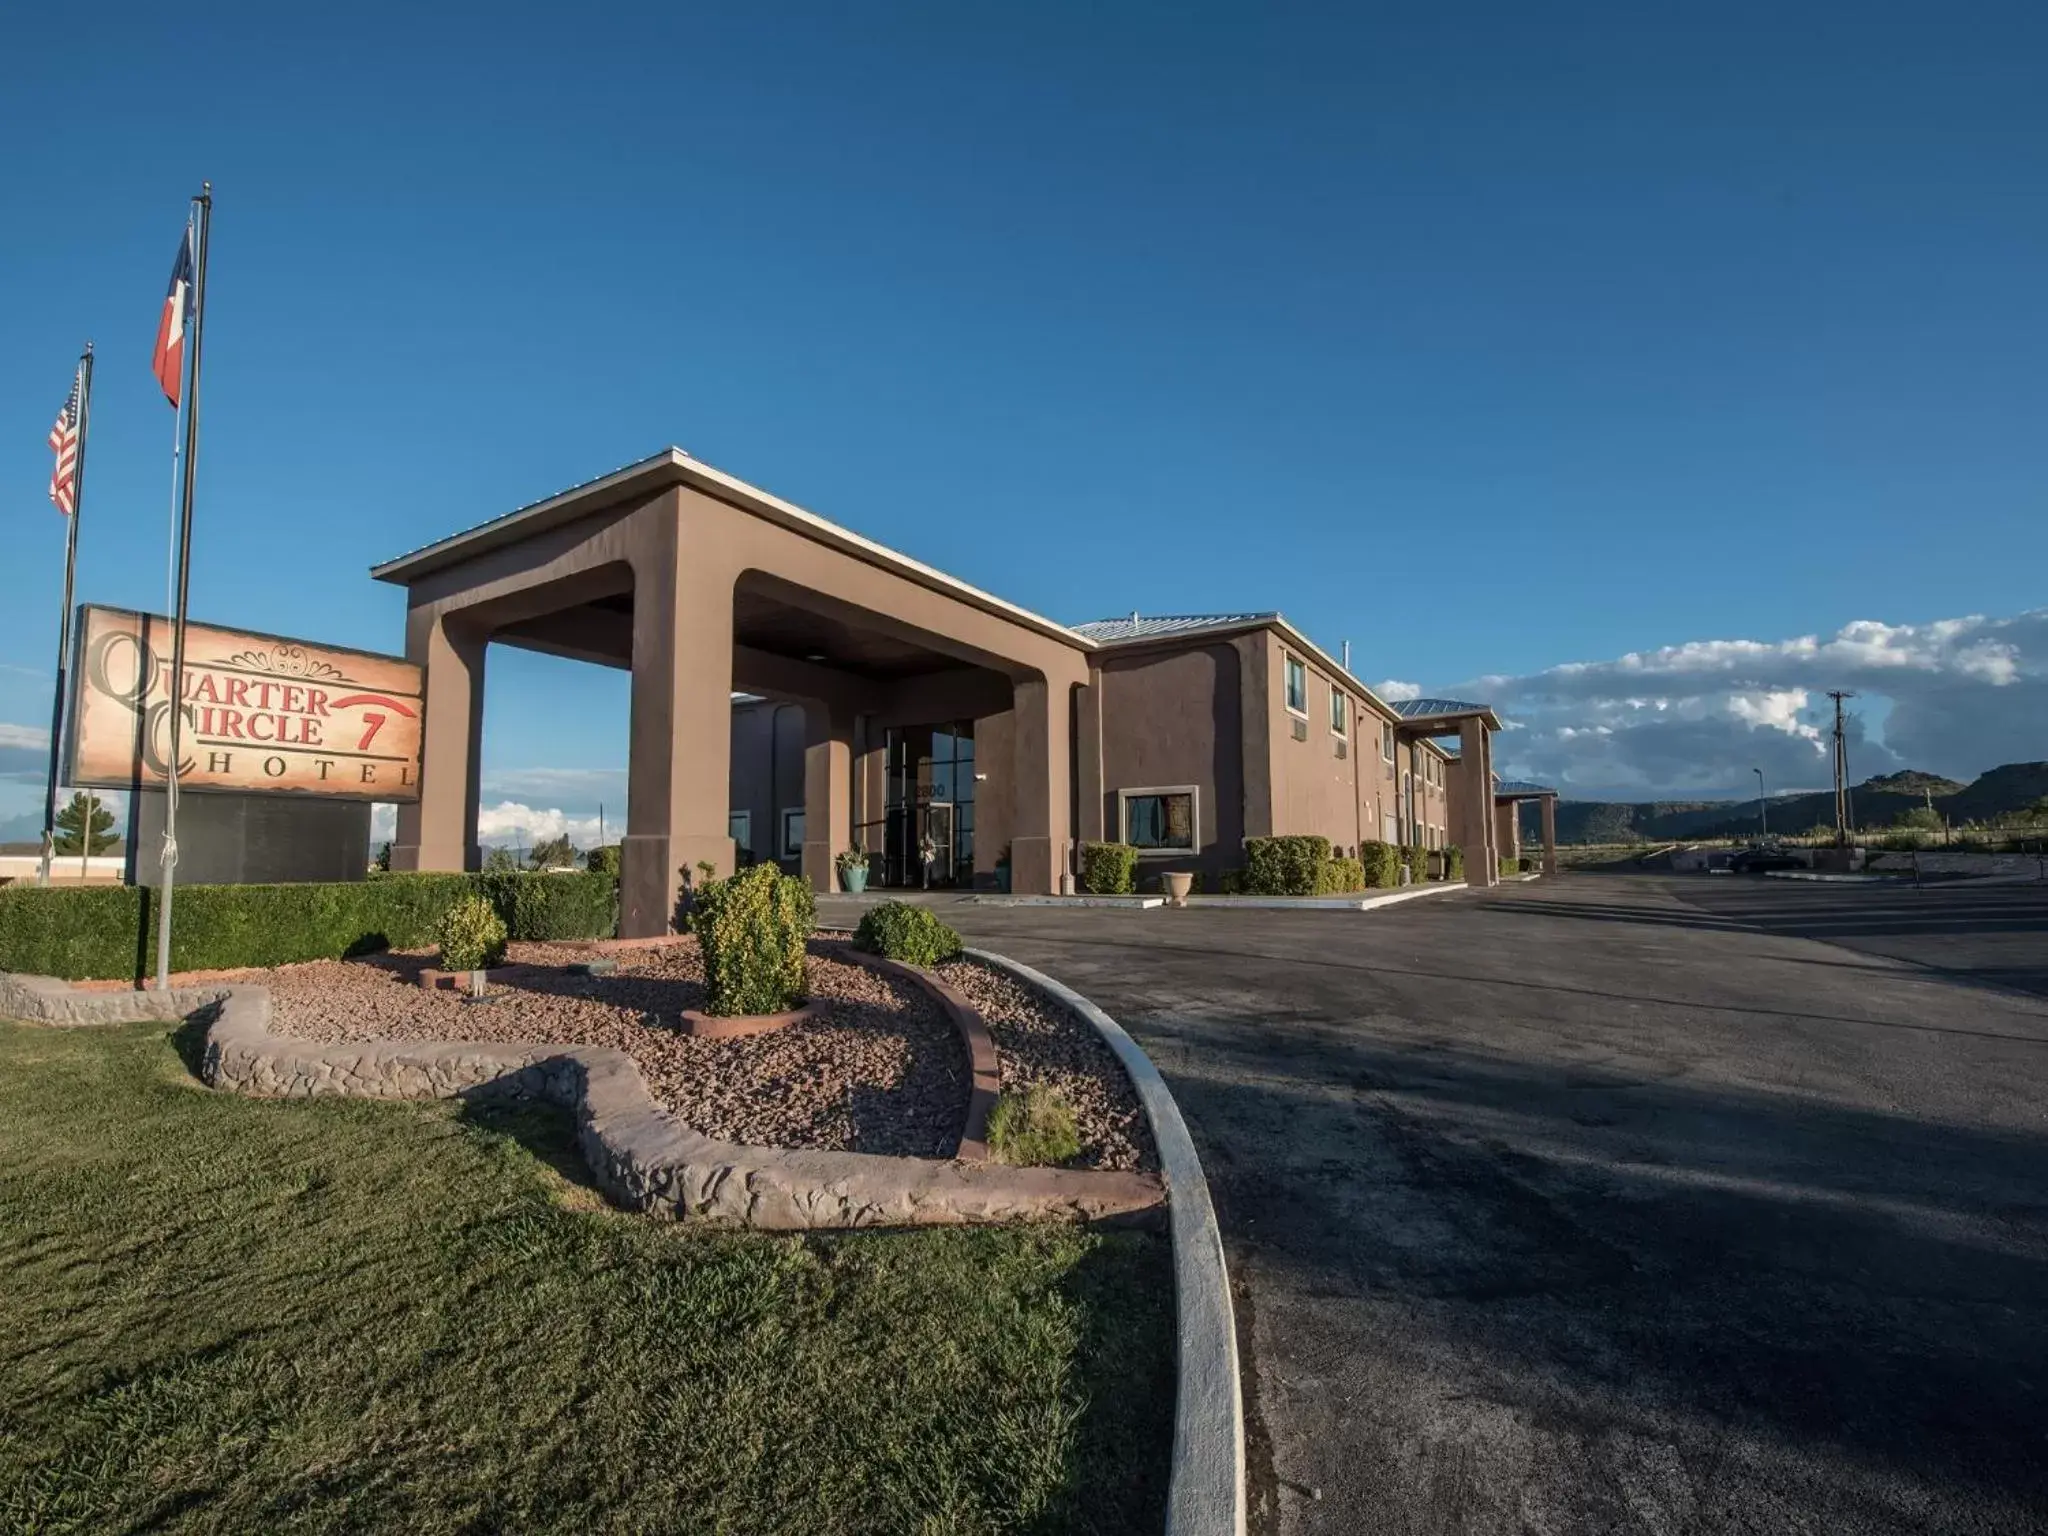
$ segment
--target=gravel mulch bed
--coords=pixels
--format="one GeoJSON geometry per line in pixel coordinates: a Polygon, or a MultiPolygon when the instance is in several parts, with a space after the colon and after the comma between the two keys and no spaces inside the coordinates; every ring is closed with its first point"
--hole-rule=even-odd
{"type": "Polygon", "coordinates": [[[1113,1052],[1091,1025],[1060,1003],[1004,973],[967,958],[940,963],[934,973],[957,990],[981,1014],[996,1044],[1003,1092],[1043,1084],[1059,1093],[1074,1110],[1083,1150],[1072,1166],[1124,1171],[1157,1171],[1158,1157],[1140,1101],[1113,1052]]]}
{"type": "MultiPolygon", "coordinates": [[[[944,1013],[920,991],[838,958],[838,944],[813,941],[807,967],[812,997],[828,1004],[824,1015],[770,1033],[728,1040],[699,1040],[678,1032],[679,1013],[703,1004],[703,970],[695,940],[682,939],[672,948],[620,953],[616,973],[593,978],[561,969],[521,975],[491,988],[498,1001],[472,1006],[453,991],[425,991],[416,981],[432,954],[392,954],[279,967],[265,977],[273,991],[273,1027],[283,1033],[328,1043],[369,1039],[539,1041],[616,1047],[635,1059],[652,1095],[686,1124],[712,1138],[748,1144],[942,1159],[954,1154],[965,1113],[970,1078],[964,1049],[944,1013]]],[[[566,946],[514,944],[507,963],[559,967],[587,957],[566,946]]]]}

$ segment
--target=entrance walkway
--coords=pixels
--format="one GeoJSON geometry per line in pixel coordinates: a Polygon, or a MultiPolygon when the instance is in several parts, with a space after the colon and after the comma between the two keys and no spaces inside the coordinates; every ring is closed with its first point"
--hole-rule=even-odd
{"type": "MultiPolygon", "coordinates": [[[[1855,892],[1647,877],[1580,875],[1363,914],[948,907],[948,922],[1092,995],[1132,1030],[1169,1079],[1199,1143],[1229,1241],[1247,1353],[1257,1529],[1272,1532],[1900,1532],[2048,1530],[2048,1196],[2048,1002],[1775,928],[1855,929],[1855,892]]],[[[2048,910],[2024,890],[1978,919],[2048,945],[2048,910]]]]}

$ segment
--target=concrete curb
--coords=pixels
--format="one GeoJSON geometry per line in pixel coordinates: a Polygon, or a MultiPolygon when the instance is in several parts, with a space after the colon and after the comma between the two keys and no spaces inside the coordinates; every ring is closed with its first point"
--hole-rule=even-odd
{"type": "Polygon", "coordinates": [[[1174,1259],[1177,1324],[1178,1385],[1166,1531],[1169,1536],[1244,1536],[1247,1517],[1245,1436],[1234,1313],[1223,1246],[1206,1180],[1180,1110],[1153,1062],[1121,1026],[1084,997],[1037,970],[1000,955],[970,947],[966,955],[1011,974],[1061,1000],[1091,1024],[1115,1052],[1140,1097],[1157,1146],[1166,1183],[1174,1259]]]}
{"type": "Polygon", "coordinates": [[[1375,895],[1308,896],[1270,896],[1190,895],[1187,906],[1222,909],[1364,911],[1424,897],[1469,889],[1465,881],[1457,881],[1402,888],[1375,895]]]}
{"type": "Polygon", "coordinates": [[[1066,908],[1087,907],[1149,909],[1163,907],[1166,903],[1166,897],[1155,895],[1094,895],[1052,896],[989,894],[977,894],[962,898],[966,903],[985,906],[1041,906],[1066,908]]]}

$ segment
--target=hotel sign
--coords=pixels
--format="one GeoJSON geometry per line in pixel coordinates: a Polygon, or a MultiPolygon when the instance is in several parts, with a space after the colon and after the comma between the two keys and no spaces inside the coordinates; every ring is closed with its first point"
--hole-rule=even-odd
{"type": "MultiPolygon", "coordinates": [[[[179,778],[180,789],[231,792],[283,792],[409,803],[418,799],[423,683],[420,668],[399,658],[190,623],[186,626],[179,778]]],[[[150,788],[167,782],[173,625],[162,617],[86,604],[78,611],[68,783],[89,787],[150,788]]]]}

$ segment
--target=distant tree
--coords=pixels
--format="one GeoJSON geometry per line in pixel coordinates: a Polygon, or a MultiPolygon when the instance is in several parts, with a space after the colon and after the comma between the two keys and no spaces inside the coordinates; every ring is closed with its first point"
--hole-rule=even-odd
{"type": "Polygon", "coordinates": [[[516,872],[519,868],[518,860],[510,850],[502,847],[492,847],[486,854],[483,864],[483,870],[487,873],[507,873],[516,872]]]}
{"type": "Polygon", "coordinates": [[[1940,813],[1929,806],[1923,805],[1907,809],[1896,818],[1893,824],[1898,829],[1938,832],[1943,830],[1945,825],[1940,813]]]}
{"type": "Polygon", "coordinates": [[[576,861],[576,851],[567,834],[537,842],[529,856],[533,869],[566,868],[573,867],[576,861]]]}
{"type": "Polygon", "coordinates": [[[392,843],[388,840],[382,843],[373,862],[373,868],[379,872],[387,873],[391,870],[392,848],[392,843]]]}
{"type": "Polygon", "coordinates": [[[121,840],[111,832],[116,817],[101,802],[83,792],[75,792],[71,799],[57,814],[55,819],[54,852],[60,855],[77,856],[84,852],[89,818],[90,854],[104,854],[118,845],[121,840]]]}

